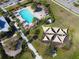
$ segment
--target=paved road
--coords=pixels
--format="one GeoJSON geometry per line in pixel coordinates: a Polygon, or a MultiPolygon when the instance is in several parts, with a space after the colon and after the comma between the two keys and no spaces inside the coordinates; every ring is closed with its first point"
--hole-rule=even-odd
{"type": "Polygon", "coordinates": [[[67,0],[69,1],[65,0],[50,0],[52,1],[56,4],[62,7],[73,14],[77,16],[79,16],[79,8],[78,8],[74,6],[73,7],[73,2],[76,0],[67,0]]]}
{"type": "Polygon", "coordinates": [[[0,7],[7,7],[13,5],[14,5],[19,1],[17,0],[9,0],[9,1],[2,4],[0,4],[0,7]]]}

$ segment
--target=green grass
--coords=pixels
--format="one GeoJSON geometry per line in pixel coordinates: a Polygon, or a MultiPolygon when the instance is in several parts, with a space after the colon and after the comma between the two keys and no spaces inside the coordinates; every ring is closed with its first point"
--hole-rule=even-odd
{"type": "Polygon", "coordinates": [[[2,16],[2,13],[0,13],[0,16],[2,16]]]}
{"type": "Polygon", "coordinates": [[[19,59],[33,59],[31,55],[32,54],[28,52],[24,52],[20,57],[19,59]]]}
{"type": "MultiPolygon", "coordinates": [[[[45,44],[41,42],[43,34],[43,31],[41,27],[41,24],[39,24],[37,28],[35,29],[31,29],[30,32],[30,36],[33,36],[35,32],[36,29],[39,29],[40,29],[40,32],[38,36],[39,36],[38,40],[34,40],[32,43],[36,49],[37,51],[38,49],[39,54],[42,55],[43,59],[75,59],[79,59],[79,50],[78,52],[79,46],[79,34],[78,36],[79,32],[79,17],[76,16],[72,14],[64,9],[57,5],[52,2],[50,2],[51,6],[50,4],[51,11],[51,14],[54,14],[55,19],[55,23],[49,24],[51,25],[47,25],[45,26],[57,27],[66,28],[70,28],[68,29],[72,32],[73,38],[73,45],[71,49],[69,50],[58,49],[57,55],[58,54],[55,58],[54,58],[51,56],[45,55],[46,49],[47,49],[49,45],[45,44]]],[[[33,59],[33,58],[29,56],[31,56],[29,52],[24,52],[26,53],[22,54],[21,58],[18,59],[33,59]]],[[[71,33],[68,34],[71,35],[71,33]]],[[[30,39],[30,37],[27,38],[30,39]]]]}
{"type": "MultiPolygon", "coordinates": [[[[51,6],[50,4],[51,11],[54,15],[55,19],[55,23],[49,24],[51,25],[47,25],[45,26],[58,27],[65,28],[69,28],[69,31],[71,31],[71,33],[69,33],[70,36],[72,32],[73,37],[73,45],[71,49],[69,50],[58,49],[57,55],[58,54],[55,58],[54,58],[50,56],[45,55],[46,48],[49,46],[43,43],[39,40],[33,41],[33,44],[38,51],[43,57],[45,59],[78,59],[79,58],[78,54],[79,56],[78,48],[79,50],[78,46],[79,48],[78,44],[79,46],[79,34],[78,36],[79,32],[79,17],[76,16],[70,13],[64,9],[57,5],[51,2],[51,6]]],[[[41,34],[40,38],[42,36],[41,34]]],[[[42,29],[42,28],[41,27],[41,29],[42,29]]]]}

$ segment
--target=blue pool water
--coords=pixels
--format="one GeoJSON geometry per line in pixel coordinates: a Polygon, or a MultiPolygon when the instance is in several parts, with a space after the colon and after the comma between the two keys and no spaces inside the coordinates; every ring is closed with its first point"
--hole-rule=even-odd
{"type": "Polygon", "coordinates": [[[29,24],[32,23],[34,17],[33,16],[31,12],[27,9],[22,9],[19,13],[24,20],[25,21],[29,24]]]}
{"type": "Polygon", "coordinates": [[[0,28],[4,28],[5,26],[5,22],[0,19],[0,28]]]}

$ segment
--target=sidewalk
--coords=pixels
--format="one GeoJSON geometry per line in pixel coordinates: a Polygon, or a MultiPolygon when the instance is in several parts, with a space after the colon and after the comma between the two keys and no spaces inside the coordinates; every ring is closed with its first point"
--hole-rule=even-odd
{"type": "Polygon", "coordinates": [[[79,9],[76,12],[74,12],[75,8],[72,7],[72,6],[69,6],[69,5],[64,6],[63,4],[60,3],[65,3],[66,4],[66,3],[60,0],[50,0],[56,4],[60,6],[69,12],[77,16],[79,16],[79,9]],[[71,10],[71,9],[74,9],[74,10],[71,10]],[[70,9],[70,8],[72,8],[70,9]],[[59,1],[60,1],[60,2],[59,1]],[[77,12],[78,12],[78,13],[77,12]]]}

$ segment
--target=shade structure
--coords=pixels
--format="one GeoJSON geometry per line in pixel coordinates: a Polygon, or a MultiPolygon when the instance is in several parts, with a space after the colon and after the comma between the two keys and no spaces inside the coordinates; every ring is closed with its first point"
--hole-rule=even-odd
{"type": "Polygon", "coordinates": [[[46,27],[42,26],[42,27],[45,33],[50,27],[46,27]]]}
{"type": "Polygon", "coordinates": [[[52,27],[45,27],[43,26],[44,31],[45,35],[44,39],[42,40],[45,41],[51,41],[57,43],[64,43],[64,41],[67,35],[67,29],[63,29],[55,27],[50,28],[52,27]],[[46,29],[45,30],[45,28],[46,28],[46,29]]]}
{"type": "Polygon", "coordinates": [[[58,32],[59,28],[55,27],[51,28],[55,31],[56,34],[58,32]]]}
{"type": "Polygon", "coordinates": [[[67,34],[68,30],[69,29],[63,29],[64,33],[67,34]]]}
{"type": "Polygon", "coordinates": [[[50,27],[45,33],[51,34],[55,34],[54,33],[50,27]]]}
{"type": "Polygon", "coordinates": [[[58,33],[57,34],[61,35],[65,35],[65,34],[62,29],[59,29],[58,33]]]}
{"type": "Polygon", "coordinates": [[[58,36],[61,41],[61,43],[63,43],[65,38],[67,37],[65,36],[58,36]]]}
{"type": "Polygon", "coordinates": [[[45,36],[43,40],[44,41],[49,41],[47,37],[45,36]]]}
{"type": "Polygon", "coordinates": [[[55,34],[50,35],[50,34],[45,35],[50,39],[48,40],[52,40],[52,38],[54,35],[55,34]]]}
{"type": "Polygon", "coordinates": [[[59,36],[56,36],[53,41],[54,42],[61,43],[61,40],[57,37],[59,36]]]}

